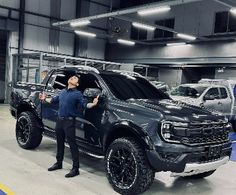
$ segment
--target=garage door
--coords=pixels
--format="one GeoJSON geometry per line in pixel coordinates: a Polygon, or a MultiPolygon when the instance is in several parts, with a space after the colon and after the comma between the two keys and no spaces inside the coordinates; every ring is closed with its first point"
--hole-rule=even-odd
{"type": "Polygon", "coordinates": [[[3,103],[5,98],[5,78],[6,62],[6,53],[7,47],[6,49],[7,43],[7,32],[5,31],[0,31],[0,103],[3,103]]]}

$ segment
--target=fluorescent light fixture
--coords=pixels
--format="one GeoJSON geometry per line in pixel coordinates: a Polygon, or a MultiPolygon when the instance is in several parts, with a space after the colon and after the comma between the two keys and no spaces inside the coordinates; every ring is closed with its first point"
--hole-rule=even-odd
{"type": "Polygon", "coordinates": [[[186,45],[186,43],[184,42],[180,42],[176,43],[168,43],[165,45],[170,46],[175,46],[186,45]]]}
{"type": "Polygon", "coordinates": [[[72,27],[76,27],[85,26],[91,23],[89,20],[82,20],[80,21],[75,21],[70,23],[70,24],[72,27]]]}
{"type": "Polygon", "coordinates": [[[179,33],[178,32],[177,37],[184,39],[190,40],[194,40],[197,38],[195,37],[190,35],[179,33]]]}
{"type": "Polygon", "coordinates": [[[127,40],[121,39],[116,40],[119,42],[117,43],[119,43],[132,46],[135,45],[135,42],[127,40]]]}
{"type": "Polygon", "coordinates": [[[160,7],[152,8],[138,11],[138,14],[142,16],[150,15],[155,14],[162,12],[166,12],[170,10],[171,9],[170,6],[162,6],[160,7]]]}
{"type": "Polygon", "coordinates": [[[96,37],[96,34],[88,32],[77,30],[76,29],[75,33],[82,36],[92,37],[96,37]]]}
{"type": "Polygon", "coordinates": [[[231,8],[230,11],[231,13],[236,15],[236,8],[231,8]]]}
{"type": "Polygon", "coordinates": [[[143,29],[152,31],[156,29],[154,28],[156,27],[148,25],[136,22],[134,22],[131,24],[135,27],[143,29]]]}

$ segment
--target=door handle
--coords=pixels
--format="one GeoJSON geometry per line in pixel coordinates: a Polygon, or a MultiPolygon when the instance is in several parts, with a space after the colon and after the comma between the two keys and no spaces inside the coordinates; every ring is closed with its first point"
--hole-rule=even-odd
{"type": "Polygon", "coordinates": [[[218,105],[222,105],[222,102],[218,102],[218,105]]]}

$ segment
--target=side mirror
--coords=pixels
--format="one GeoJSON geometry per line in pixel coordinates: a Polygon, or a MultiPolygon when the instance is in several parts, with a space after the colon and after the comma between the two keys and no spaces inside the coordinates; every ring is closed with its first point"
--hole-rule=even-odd
{"type": "Polygon", "coordinates": [[[214,95],[208,95],[204,96],[203,100],[205,101],[208,100],[214,100],[215,99],[214,95]]]}
{"type": "Polygon", "coordinates": [[[8,85],[8,87],[12,88],[11,87],[13,86],[12,82],[9,82],[8,85]]]}
{"type": "Polygon", "coordinates": [[[84,96],[88,98],[94,98],[98,96],[99,94],[101,97],[102,93],[101,89],[97,88],[86,88],[84,91],[83,96],[84,96]]]}

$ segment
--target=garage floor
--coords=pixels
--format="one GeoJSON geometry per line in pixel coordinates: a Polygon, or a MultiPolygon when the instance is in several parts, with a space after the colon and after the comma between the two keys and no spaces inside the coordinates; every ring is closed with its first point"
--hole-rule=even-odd
{"type": "MultiPolygon", "coordinates": [[[[29,151],[19,148],[15,140],[14,130],[15,120],[10,116],[8,105],[0,105],[0,185],[3,184],[18,195],[63,195],[68,194],[95,195],[109,195],[116,194],[110,186],[106,178],[104,171],[104,164],[102,159],[98,159],[85,155],[81,154],[81,175],[72,179],[68,179],[64,177],[71,167],[71,160],[69,150],[66,148],[65,157],[64,169],[54,172],[48,172],[47,169],[51,164],[55,162],[55,154],[56,144],[54,141],[44,138],[40,146],[35,150],[29,151]]],[[[198,180],[192,180],[180,178],[175,178],[169,177],[170,173],[156,173],[155,181],[149,191],[144,194],[152,194],[164,195],[171,194],[188,195],[192,194],[213,195],[220,195],[224,194],[231,195],[236,195],[236,162],[232,161],[220,168],[211,176],[206,179],[198,180]]]]}

